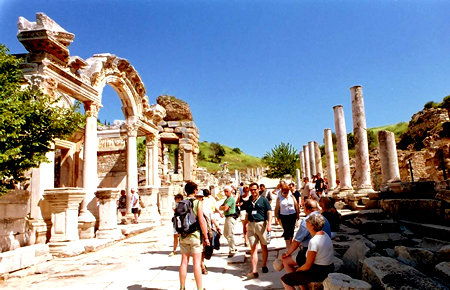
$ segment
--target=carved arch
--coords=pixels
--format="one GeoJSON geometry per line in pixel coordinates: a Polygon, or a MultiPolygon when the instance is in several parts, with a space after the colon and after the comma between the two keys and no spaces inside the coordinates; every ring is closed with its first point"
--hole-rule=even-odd
{"type": "Polygon", "coordinates": [[[89,65],[83,70],[83,74],[89,77],[91,84],[99,93],[99,98],[101,102],[101,94],[105,85],[109,84],[116,92],[121,100],[125,117],[127,119],[134,117],[137,119],[141,119],[150,109],[148,98],[145,94],[146,92],[145,87],[139,75],[132,65],[130,64],[128,60],[120,58],[112,54],[97,54],[85,61],[89,65]]]}

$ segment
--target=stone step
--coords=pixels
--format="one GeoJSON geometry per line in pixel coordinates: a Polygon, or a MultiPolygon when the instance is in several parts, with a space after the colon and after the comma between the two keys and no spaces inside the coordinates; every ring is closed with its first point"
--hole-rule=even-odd
{"type": "Polygon", "coordinates": [[[450,242],[450,227],[441,225],[421,223],[405,220],[400,220],[399,222],[414,233],[423,237],[429,237],[450,242]]]}

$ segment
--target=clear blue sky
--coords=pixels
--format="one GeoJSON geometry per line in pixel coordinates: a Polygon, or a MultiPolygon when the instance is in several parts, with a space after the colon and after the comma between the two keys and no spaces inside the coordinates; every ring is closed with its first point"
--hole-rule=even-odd
{"type": "MultiPolygon", "coordinates": [[[[68,31],[75,34],[75,40],[69,48],[71,55],[77,55],[85,59],[95,54],[108,52],[129,60],[141,76],[151,103],[155,103],[158,96],[164,94],[172,95],[184,100],[190,105],[202,141],[217,142],[259,157],[281,142],[289,143],[299,149],[309,141],[315,140],[323,145],[323,130],[328,127],[334,131],[333,105],[344,105],[347,131],[352,132],[350,86],[363,85],[367,124],[368,128],[407,121],[429,101],[440,101],[450,93],[450,1],[241,1],[224,0],[196,1],[84,1],[28,1],[0,0],[0,42],[7,45],[13,53],[26,52],[16,38],[18,17],[22,16],[35,22],[35,12],[44,12],[68,31]]],[[[123,119],[119,97],[108,87],[104,89],[103,106],[99,118],[105,120],[123,119]]]]}

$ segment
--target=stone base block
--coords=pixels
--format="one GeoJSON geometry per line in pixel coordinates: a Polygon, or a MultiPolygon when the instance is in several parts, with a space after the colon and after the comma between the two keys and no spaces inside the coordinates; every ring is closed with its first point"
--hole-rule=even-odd
{"type": "Polygon", "coordinates": [[[50,254],[49,246],[45,244],[38,244],[24,247],[11,251],[0,253],[0,274],[5,274],[10,272],[15,271],[41,263],[52,259],[52,256],[50,254]]]}
{"type": "Polygon", "coordinates": [[[81,254],[85,252],[85,248],[81,241],[74,241],[72,242],[59,242],[49,243],[50,252],[53,256],[60,257],[65,257],[76,256],[81,254]]]}
{"type": "Polygon", "coordinates": [[[122,238],[123,238],[123,236],[120,229],[116,228],[117,229],[107,229],[97,230],[96,234],[96,238],[99,239],[111,239],[118,240],[122,238]]]}
{"type": "Polygon", "coordinates": [[[325,289],[334,290],[368,290],[372,288],[370,284],[364,281],[351,278],[350,276],[340,273],[330,273],[323,283],[323,285],[325,289]]]}

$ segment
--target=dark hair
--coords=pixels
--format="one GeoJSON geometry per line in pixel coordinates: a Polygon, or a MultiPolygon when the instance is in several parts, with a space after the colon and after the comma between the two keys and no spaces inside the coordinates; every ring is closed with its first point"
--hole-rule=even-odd
{"type": "Polygon", "coordinates": [[[245,184],[242,182],[241,181],[240,186],[243,186],[245,184]]]}
{"type": "Polygon", "coordinates": [[[126,192],[123,188],[121,191],[121,194],[126,193],[126,192]]]}
{"type": "Polygon", "coordinates": [[[176,195],[174,197],[175,201],[176,199],[183,200],[184,198],[183,194],[180,193],[176,195]]]}
{"type": "Polygon", "coordinates": [[[260,184],[259,186],[260,188],[263,187],[265,188],[265,185],[264,184],[260,184]]]}
{"type": "Polygon", "coordinates": [[[208,197],[210,195],[210,191],[208,189],[204,189],[202,190],[203,192],[204,197],[208,197]]]}
{"type": "Polygon", "coordinates": [[[325,197],[321,197],[319,201],[319,204],[322,203],[324,207],[324,211],[326,209],[330,209],[333,208],[333,203],[331,199],[327,197],[323,196],[325,197]]]}
{"type": "Polygon", "coordinates": [[[193,194],[194,192],[198,187],[196,183],[192,181],[187,181],[185,187],[186,194],[189,195],[193,194]]]}
{"type": "Polygon", "coordinates": [[[318,206],[316,201],[312,199],[309,199],[305,200],[305,209],[313,210],[318,209],[318,206]]]}
{"type": "Polygon", "coordinates": [[[257,186],[258,189],[259,187],[259,186],[256,182],[252,182],[249,186],[249,187],[256,186],[257,186]]]}

